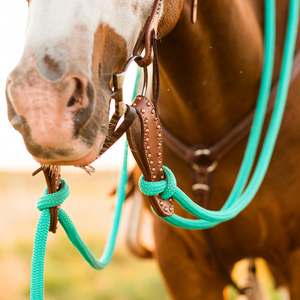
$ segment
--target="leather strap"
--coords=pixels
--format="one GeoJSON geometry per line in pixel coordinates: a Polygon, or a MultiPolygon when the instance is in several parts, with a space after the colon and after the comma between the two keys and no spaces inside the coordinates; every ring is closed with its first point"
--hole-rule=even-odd
{"type": "Polygon", "coordinates": [[[121,117],[121,116],[114,115],[110,123],[108,132],[103,146],[100,152],[99,156],[100,156],[110,148],[122,135],[126,132],[133,122],[135,118],[136,114],[136,110],[132,107],[127,105],[127,110],[124,117],[124,120],[118,128],[116,129],[117,124],[121,117]]]}
{"type": "Polygon", "coordinates": [[[140,54],[144,48],[145,50],[145,54],[143,58],[138,58],[135,60],[138,65],[143,68],[148,66],[152,63],[153,59],[153,54],[152,47],[153,49],[152,37],[153,31],[157,36],[157,30],[158,26],[159,18],[161,11],[163,0],[155,0],[155,1],[151,15],[148,18],[142,31],[141,32],[133,51],[133,55],[140,54]]]}
{"type": "Polygon", "coordinates": [[[152,33],[153,54],[153,74],[152,89],[153,101],[155,110],[157,113],[157,106],[160,88],[160,77],[158,61],[157,44],[157,36],[155,32],[152,33]]]}
{"type": "Polygon", "coordinates": [[[198,0],[192,0],[191,9],[191,21],[193,24],[196,23],[197,17],[197,12],[198,0]]]}
{"type": "MultiPolygon", "coordinates": [[[[162,180],[165,176],[163,168],[163,150],[162,127],[159,119],[155,112],[154,106],[150,100],[143,96],[137,96],[132,105],[137,111],[137,113],[134,121],[127,131],[127,139],[133,155],[143,174],[146,181],[153,182],[162,180]]],[[[162,199],[160,195],[156,195],[148,197],[152,207],[157,214],[162,217],[171,216],[174,211],[174,202],[172,198],[165,200],[162,199]]]]}
{"type": "MultiPolygon", "coordinates": [[[[152,63],[153,59],[153,50],[152,52],[153,45],[153,41],[152,36],[153,32],[158,36],[158,29],[157,31],[163,0],[155,0],[155,1],[151,15],[148,18],[141,32],[133,51],[133,55],[140,54],[144,48],[145,50],[145,54],[143,58],[138,58],[135,60],[138,65],[143,68],[148,66],[152,63]]],[[[195,23],[197,19],[197,14],[198,0],[191,0],[191,23],[195,23]]],[[[159,36],[156,38],[160,38],[159,36]]]]}
{"type": "MultiPolygon", "coordinates": [[[[56,192],[60,190],[61,185],[61,181],[60,166],[53,166],[49,167],[43,167],[43,171],[45,178],[48,190],[48,194],[51,194],[56,192]]],[[[50,224],[49,231],[55,233],[56,233],[58,220],[58,213],[60,206],[55,206],[57,207],[53,207],[49,208],[50,212],[50,224]]]]}
{"type": "MultiPolygon", "coordinates": [[[[194,165],[191,169],[192,178],[193,182],[192,188],[195,202],[202,207],[209,209],[212,180],[213,172],[209,172],[207,167],[202,165],[198,166],[199,165],[194,165]]],[[[232,279],[231,275],[227,268],[226,261],[219,250],[216,244],[211,230],[207,229],[203,231],[210,250],[217,262],[218,266],[224,277],[240,294],[245,294],[245,289],[240,289],[232,279]]]]}

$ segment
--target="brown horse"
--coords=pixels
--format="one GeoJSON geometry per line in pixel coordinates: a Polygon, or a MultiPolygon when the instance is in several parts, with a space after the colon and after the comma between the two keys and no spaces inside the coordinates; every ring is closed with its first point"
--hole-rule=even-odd
{"type": "MultiPolygon", "coordinates": [[[[151,13],[154,0],[66,1],[56,1],[31,0],[30,11],[24,53],[19,64],[9,76],[7,87],[8,113],[12,125],[21,132],[28,150],[39,163],[50,164],[84,165],[93,161],[101,149],[108,127],[108,106],[111,89],[111,76],[114,71],[120,70],[131,54],[134,45],[147,18],[151,13]]],[[[264,17],[263,0],[225,1],[198,1],[198,17],[195,24],[190,23],[191,1],[177,0],[164,0],[158,27],[158,36],[162,38],[158,45],[161,80],[161,90],[159,100],[159,114],[163,123],[174,135],[188,146],[198,145],[211,146],[229,131],[255,106],[263,63],[264,17]]],[[[251,204],[235,219],[217,226],[211,230],[217,248],[225,260],[225,266],[230,272],[235,262],[245,257],[262,257],[267,261],[278,283],[289,286],[291,299],[300,299],[300,263],[300,240],[297,233],[300,229],[300,213],[298,201],[300,186],[297,182],[299,175],[299,165],[300,140],[298,135],[300,107],[297,101],[300,90],[298,77],[290,90],[285,114],[279,137],[269,169],[262,186],[251,204]]],[[[228,282],[222,273],[202,231],[190,231],[173,227],[155,217],[154,228],[157,259],[173,299],[222,299],[222,291],[228,282]]],[[[223,157],[215,171],[210,209],[220,210],[234,183],[245,148],[246,139],[244,139],[223,157]]],[[[172,169],[182,190],[193,198],[190,170],[186,163],[166,146],[164,152],[165,164],[172,169]]],[[[274,83],[278,78],[286,25],[288,1],[277,0],[277,26],[274,83]]],[[[176,213],[189,218],[186,212],[176,206],[176,213]]]]}

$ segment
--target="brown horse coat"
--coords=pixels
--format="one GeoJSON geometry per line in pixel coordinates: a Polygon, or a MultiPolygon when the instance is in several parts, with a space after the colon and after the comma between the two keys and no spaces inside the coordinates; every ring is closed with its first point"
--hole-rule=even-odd
{"type": "MultiPolygon", "coordinates": [[[[198,18],[196,25],[189,24],[189,3],[185,1],[178,22],[173,30],[161,42],[158,49],[161,74],[161,90],[159,102],[159,112],[162,122],[181,140],[188,146],[199,145],[209,146],[215,143],[231,129],[254,107],[258,92],[263,59],[263,26],[264,22],[263,1],[250,0],[246,1],[199,1],[198,18]]],[[[291,87],[288,97],[286,111],[270,167],[259,191],[250,205],[234,219],[217,226],[211,230],[215,242],[227,265],[228,270],[232,269],[234,263],[243,258],[251,256],[265,258],[279,283],[289,286],[292,299],[300,299],[299,277],[300,241],[297,233],[300,229],[300,206],[298,196],[300,191],[298,166],[299,160],[297,154],[300,150],[299,119],[300,107],[298,103],[300,77],[291,87]]],[[[202,231],[189,231],[173,227],[155,217],[155,227],[156,255],[170,291],[175,299],[222,299],[222,291],[227,283],[220,270],[212,254],[202,231]]],[[[232,187],[241,163],[246,143],[245,138],[220,161],[214,175],[210,209],[219,210],[224,203],[232,187]]],[[[182,190],[192,197],[190,171],[185,162],[165,146],[164,154],[165,164],[172,169],[182,190]]],[[[287,18],[288,1],[277,1],[277,24],[275,70],[273,78],[274,83],[278,78],[287,18]]],[[[186,217],[190,216],[178,206],[175,211],[186,217]]],[[[295,48],[299,49],[299,39],[295,48]]]]}

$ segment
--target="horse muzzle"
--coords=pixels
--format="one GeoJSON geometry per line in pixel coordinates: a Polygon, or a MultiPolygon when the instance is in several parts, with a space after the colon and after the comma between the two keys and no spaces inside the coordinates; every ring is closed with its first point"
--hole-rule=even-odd
{"type": "Polygon", "coordinates": [[[79,165],[87,164],[95,160],[103,143],[106,132],[107,125],[94,121],[95,104],[93,83],[85,76],[69,73],[58,80],[52,81],[45,79],[37,68],[32,66],[25,71],[19,66],[11,72],[7,81],[6,92],[9,119],[13,127],[21,133],[28,151],[31,153],[35,160],[42,164],[79,165]]]}

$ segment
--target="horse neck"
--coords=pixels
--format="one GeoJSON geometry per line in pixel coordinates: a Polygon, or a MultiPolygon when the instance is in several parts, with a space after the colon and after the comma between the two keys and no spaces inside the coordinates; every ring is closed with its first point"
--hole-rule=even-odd
{"type": "Polygon", "coordinates": [[[184,3],[180,19],[172,32],[160,41],[158,50],[161,74],[161,91],[159,101],[160,115],[164,124],[186,143],[191,145],[200,144],[209,146],[220,138],[233,127],[253,108],[256,100],[260,79],[263,56],[263,36],[260,22],[261,18],[257,18],[257,11],[262,11],[257,3],[253,4],[253,1],[200,1],[199,6],[197,24],[190,24],[190,8],[188,2],[184,3]]]}

